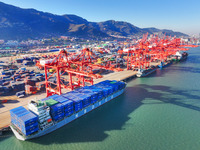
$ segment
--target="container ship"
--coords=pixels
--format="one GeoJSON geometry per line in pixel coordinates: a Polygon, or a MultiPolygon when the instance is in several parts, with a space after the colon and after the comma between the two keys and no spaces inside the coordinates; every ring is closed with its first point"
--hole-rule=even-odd
{"type": "Polygon", "coordinates": [[[49,133],[61,127],[82,116],[102,105],[115,98],[123,93],[126,86],[126,83],[119,81],[111,80],[107,80],[96,84],[89,86],[82,87],[64,94],[58,95],[53,95],[49,97],[39,100],[31,100],[28,105],[28,110],[21,106],[10,110],[11,122],[10,126],[17,139],[22,140],[27,140],[40,137],[49,133]]]}
{"type": "Polygon", "coordinates": [[[157,68],[158,67],[152,66],[150,68],[146,69],[139,69],[137,73],[136,74],[137,77],[145,77],[155,72],[156,72],[157,68]]]}
{"type": "Polygon", "coordinates": [[[188,53],[187,52],[183,52],[177,51],[176,54],[175,54],[173,59],[172,60],[176,62],[183,61],[187,59],[188,55],[188,53]]]}

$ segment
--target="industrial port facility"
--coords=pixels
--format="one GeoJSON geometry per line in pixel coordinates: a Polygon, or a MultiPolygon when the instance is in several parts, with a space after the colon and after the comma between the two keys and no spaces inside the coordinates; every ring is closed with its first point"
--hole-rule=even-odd
{"type": "Polygon", "coordinates": [[[72,49],[71,47],[61,46],[56,49],[52,49],[41,53],[37,51],[32,51],[30,54],[14,56],[10,58],[4,57],[1,58],[1,71],[0,75],[1,80],[0,85],[1,102],[0,117],[1,118],[0,129],[4,129],[10,125],[11,120],[9,111],[20,106],[27,108],[27,104],[32,100],[38,100],[50,97],[54,95],[61,95],[67,92],[72,91],[95,84],[103,82],[105,80],[126,81],[132,78],[139,77],[145,77],[157,71],[157,68],[163,68],[177,62],[186,60],[187,59],[189,47],[197,47],[197,45],[193,45],[185,42],[179,38],[166,36],[158,36],[145,34],[142,39],[135,41],[108,42],[104,47],[97,47],[87,46],[86,48],[76,49],[72,49]]]}

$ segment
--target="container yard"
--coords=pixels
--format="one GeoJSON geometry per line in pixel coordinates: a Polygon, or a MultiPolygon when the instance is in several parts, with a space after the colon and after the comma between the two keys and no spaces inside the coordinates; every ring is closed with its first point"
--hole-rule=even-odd
{"type": "MultiPolygon", "coordinates": [[[[119,42],[114,46],[111,44],[113,48],[107,46],[103,48],[85,48],[73,51],[71,49],[63,48],[56,52],[52,53],[43,53],[41,54],[37,53],[11,57],[3,57],[0,64],[1,68],[0,76],[1,80],[0,85],[0,98],[1,102],[0,117],[1,118],[0,129],[2,129],[10,125],[11,119],[16,121],[14,124],[20,126],[21,132],[26,135],[31,134],[29,128],[33,129],[34,133],[37,129],[35,121],[33,126],[26,128],[26,124],[21,124],[19,120],[17,115],[18,109],[11,111],[11,118],[9,111],[14,108],[21,106],[27,108],[27,104],[32,100],[36,100],[45,99],[47,97],[49,105],[53,104],[54,106],[58,105],[55,100],[48,98],[55,95],[60,95],[64,93],[63,97],[68,98],[73,96],[65,92],[67,92],[79,89],[79,88],[99,83],[105,80],[127,81],[136,77],[144,77],[156,72],[157,68],[164,68],[180,61],[184,61],[188,55],[185,51],[189,50],[188,47],[196,47],[196,45],[189,45],[183,44],[179,38],[173,38],[166,36],[162,37],[154,36],[149,36],[146,33],[143,38],[133,43],[129,43],[119,42]]],[[[82,105],[76,103],[75,111],[80,110],[83,106],[87,106],[90,104],[86,102],[82,105]]],[[[53,120],[59,120],[64,114],[60,112],[60,116],[56,116],[53,120]]],[[[34,115],[30,114],[24,109],[23,113],[34,118],[34,115]]],[[[52,112],[54,112],[54,107],[52,107],[52,112]]],[[[55,114],[51,114],[51,116],[55,116],[55,114]]]]}

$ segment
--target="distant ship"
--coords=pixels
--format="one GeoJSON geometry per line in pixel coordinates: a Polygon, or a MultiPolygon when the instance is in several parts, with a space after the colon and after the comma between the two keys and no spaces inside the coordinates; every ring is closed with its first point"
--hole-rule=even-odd
{"type": "Polygon", "coordinates": [[[175,54],[173,59],[171,60],[178,62],[179,61],[183,61],[187,59],[188,55],[188,53],[184,52],[177,51],[176,54],[175,54]]]}
{"type": "Polygon", "coordinates": [[[107,80],[91,86],[86,86],[64,94],[60,95],[54,95],[44,99],[36,101],[32,100],[28,105],[28,110],[21,106],[10,110],[11,120],[11,124],[10,126],[17,139],[22,140],[26,140],[40,137],[49,133],[61,127],[82,116],[115,98],[123,93],[126,86],[125,82],[117,81],[113,81],[107,80]]]}
{"type": "Polygon", "coordinates": [[[155,72],[156,72],[157,68],[158,67],[152,66],[150,68],[146,69],[138,69],[138,72],[136,74],[137,77],[145,77],[155,72]]]}

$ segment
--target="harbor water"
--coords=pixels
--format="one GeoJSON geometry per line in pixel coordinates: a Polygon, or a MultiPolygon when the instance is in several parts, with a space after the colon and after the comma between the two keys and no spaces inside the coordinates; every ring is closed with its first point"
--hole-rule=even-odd
{"type": "Polygon", "coordinates": [[[27,141],[20,141],[16,139],[12,132],[6,133],[4,136],[0,137],[0,149],[5,150],[95,150],[176,150],[200,150],[200,48],[191,48],[188,59],[184,62],[173,64],[168,67],[161,70],[159,68],[156,73],[146,78],[137,78],[128,82],[126,90],[122,95],[106,104],[69,124],[45,136],[27,141]]]}

